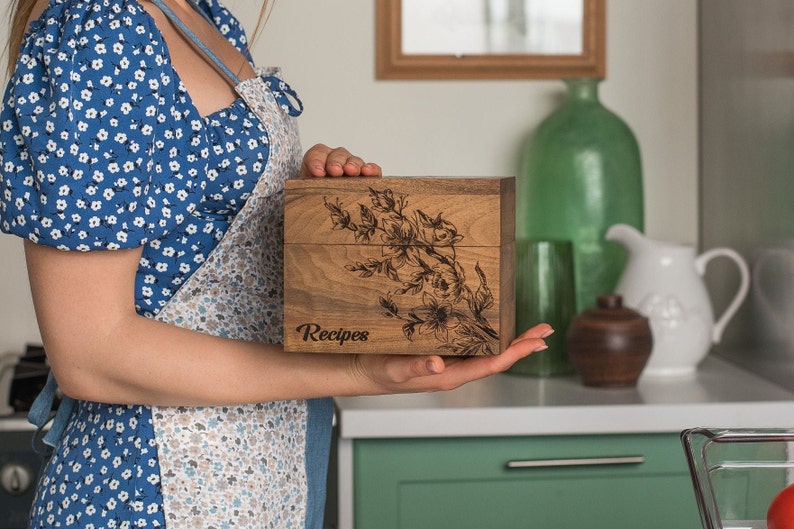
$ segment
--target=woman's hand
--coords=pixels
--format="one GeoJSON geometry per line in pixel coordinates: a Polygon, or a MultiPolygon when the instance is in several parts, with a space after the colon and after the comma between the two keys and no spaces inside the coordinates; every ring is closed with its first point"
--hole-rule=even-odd
{"type": "Polygon", "coordinates": [[[520,335],[500,355],[468,357],[458,357],[391,355],[354,355],[352,359],[353,375],[361,379],[365,387],[368,383],[371,387],[366,394],[427,392],[451,390],[472,381],[505,371],[517,361],[535,352],[548,348],[543,340],[555,331],[546,323],[537,325],[520,335]]]}
{"type": "Polygon", "coordinates": [[[299,175],[301,177],[318,177],[367,176],[378,177],[382,175],[382,171],[379,165],[372,163],[365,163],[363,159],[353,155],[346,149],[341,147],[331,148],[323,144],[316,144],[305,153],[299,175]]]}

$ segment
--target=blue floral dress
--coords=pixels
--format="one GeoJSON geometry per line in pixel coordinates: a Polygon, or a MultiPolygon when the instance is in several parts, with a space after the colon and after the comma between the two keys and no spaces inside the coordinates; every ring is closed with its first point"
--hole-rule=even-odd
{"type": "MultiPolygon", "coordinates": [[[[139,314],[221,336],[277,343],[281,336],[280,241],[283,216],[283,180],[297,171],[301,155],[291,118],[299,113],[277,71],[261,71],[268,92],[261,97],[264,110],[255,111],[245,97],[208,116],[200,116],[171,64],[163,37],[138,0],[53,0],[26,35],[0,111],[0,227],[5,232],[66,251],[98,251],[143,247],[136,283],[136,306],[139,314]],[[225,287],[242,277],[258,290],[252,294],[225,287]],[[247,294],[259,312],[235,319],[247,294]],[[246,232],[240,225],[257,227],[246,232]]],[[[330,399],[214,408],[168,408],[76,402],[44,472],[32,510],[31,527],[321,527],[330,429],[330,399]]],[[[238,21],[215,0],[200,0],[198,6],[236,48],[247,54],[245,35],[238,21]]]]}

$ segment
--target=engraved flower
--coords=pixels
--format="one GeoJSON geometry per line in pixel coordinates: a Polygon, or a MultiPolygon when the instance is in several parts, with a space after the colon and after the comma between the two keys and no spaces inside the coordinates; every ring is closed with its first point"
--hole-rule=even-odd
{"type": "Polygon", "coordinates": [[[381,191],[376,190],[370,187],[369,189],[372,201],[373,209],[374,209],[380,212],[388,213],[394,211],[397,203],[392,190],[388,189],[381,191]]]}
{"type": "Polygon", "coordinates": [[[450,299],[456,304],[464,294],[465,282],[465,274],[463,269],[457,261],[451,264],[445,263],[440,263],[432,267],[432,274],[430,277],[430,282],[436,295],[443,299],[450,299]]]}
{"type": "Polygon", "coordinates": [[[440,212],[434,219],[420,210],[416,211],[419,224],[423,230],[422,234],[425,241],[434,246],[439,247],[448,247],[453,246],[463,239],[463,236],[459,235],[455,226],[448,221],[442,218],[442,214],[440,212]]]}
{"type": "Polygon", "coordinates": [[[415,247],[416,241],[416,232],[412,223],[400,220],[383,220],[382,225],[384,232],[381,237],[384,244],[383,255],[390,259],[394,268],[399,269],[408,262],[415,262],[411,255],[411,250],[415,247]]]}
{"type": "Polygon", "coordinates": [[[422,334],[434,333],[436,339],[446,343],[449,339],[449,331],[457,327],[460,323],[458,314],[450,303],[441,303],[434,297],[425,293],[423,296],[423,305],[414,309],[415,314],[422,322],[419,326],[419,333],[422,334]]]}
{"type": "Polygon", "coordinates": [[[456,355],[494,354],[494,344],[498,345],[498,334],[488,322],[483,313],[495,303],[483,271],[477,262],[474,269],[480,284],[475,289],[467,285],[463,266],[457,261],[455,245],[465,238],[459,234],[455,225],[443,218],[442,212],[433,217],[417,209],[406,215],[407,200],[405,195],[397,194],[388,189],[381,191],[369,188],[371,208],[359,203],[359,215],[355,223],[337,198],[334,204],[325,199],[325,206],[330,211],[334,229],[352,231],[358,244],[372,244],[375,234],[379,232],[382,245],[381,258],[371,258],[345,265],[345,269],[362,277],[382,276],[401,284],[378,298],[381,316],[401,321],[403,334],[410,342],[417,334],[434,335],[436,340],[443,343],[440,347],[456,355]],[[412,308],[402,313],[398,304],[421,294],[421,305],[414,301],[412,308]]]}
{"type": "Polygon", "coordinates": [[[347,211],[342,209],[339,199],[337,198],[335,203],[329,203],[327,199],[324,199],[324,204],[331,214],[331,218],[334,230],[339,230],[350,229],[355,230],[356,228],[355,224],[351,222],[351,216],[347,211]]]}

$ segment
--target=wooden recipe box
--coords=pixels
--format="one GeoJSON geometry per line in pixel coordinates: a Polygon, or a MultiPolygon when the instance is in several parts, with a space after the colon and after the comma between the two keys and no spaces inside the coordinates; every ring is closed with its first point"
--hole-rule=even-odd
{"type": "Polygon", "coordinates": [[[499,354],[514,339],[515,325],[515,178],[404,178],[328,177],[288,180],[286,184],[285,231],[285,290],[284,345],[287,351],[296,352],[473,355],[499,354]]]}

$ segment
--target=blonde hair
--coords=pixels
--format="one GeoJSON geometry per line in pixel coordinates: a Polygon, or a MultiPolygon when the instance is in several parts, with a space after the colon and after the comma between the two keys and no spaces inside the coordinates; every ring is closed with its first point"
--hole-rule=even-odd
{"type": "Polygon", "coordinates": [[[5,51],[7,55],[7,69],[9,73],[13,71],[16,61],[16,53],[21,43],[28,24],[28,20],[34,7],[36,0],[11,0],[9,7],[9,39],[6,44],[5,51]]]}
{"type": "MultiPolygon", "coordinates": [[[[9,39],[5,47],[5,52],[7,55],[7,70],[10,75],[13,71],[17,60],[16,53],[22,42],[31,14],[36,3],[36,0],[11,0],[8,10],[10,26],[9,39]]],[[[254,31],[252,41],[249,45],[257,38],[261,31],[269,16],[270,0],[263,0],[263,4],[257,24],[254,31]]]]}

